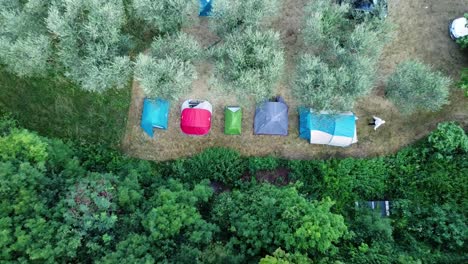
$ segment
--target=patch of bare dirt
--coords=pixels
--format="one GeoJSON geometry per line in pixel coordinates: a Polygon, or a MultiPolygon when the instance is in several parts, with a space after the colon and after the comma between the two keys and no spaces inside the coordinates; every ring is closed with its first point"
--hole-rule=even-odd
{"type": "MultiPolygon", "coordinates": [[[[409,58],[418,59],[449,75],[458,81],[460,69],[468,66],[468,55],[461,52],[458,47],[448,36],[448,25],[451,19],[462,15],[468,8],[468,0],[389,0],[389,19],[397,25],[395,40],[386,47],[379,66],[381,81],[371,95],[359,101],[354,110],[358,117],[358,143],[348,148],[341,148],[309,144],[304,140],[298,138],[298,125],[297,104],[291,96],[289,85],[297,56],[303,46],[300,30],[304,18],[303,9],[306,0],[284,0],[280,18],[271,18],[273,28],[280,32],[285,49],[286,67],[284,76],[277,86],[277,94],[285,98],[290,107],[289,116],[289,136],[253,136],[254,106],[243,108],[242,136],[232,136],[224,135],[224,106],[240,104],[233,95],[216,93],[209,88],[209,80],[212,73],[212,65],[208,62],[202,62],[197,67],[199,79],[194,82],[192,92],[171,105],[170,120],[168,131],[157,130],[153,139],[149,138],[140,128],[140,119],[144,95],[137,82],[134,81],[126,135],[123,141],[123,149],[128,155],[149,160],[169,160],[196,154],[206,148],[214,146],[223,146],[235,149],[244,155],[264,156],[271,155],[294,159],[308,159],[351,156],[360,157],[384,155],[391,153],[427,135],[439,122],[451,120],[457,121],[468,128],[468,101],[459,90],[453,89],[450,104],[437,113],[420,113],[409,116],[401,116],[398,111],[384,96],[383,89],[384,85],[383,81],[395,68],[397,64],[409,58]],[[207,136],[195,137],[184,135],[180,130],[180,104],[188,98],[209,100],[214,106],[211,131],[207,136]],[[386,123],[375,132],[368,124],[373,114],[384,119],[386,123]]],[[[197,25],[184,31],[195,36],[205,48],[219,39],[208,30],[207,19],[200,19],[197,25]]]]}

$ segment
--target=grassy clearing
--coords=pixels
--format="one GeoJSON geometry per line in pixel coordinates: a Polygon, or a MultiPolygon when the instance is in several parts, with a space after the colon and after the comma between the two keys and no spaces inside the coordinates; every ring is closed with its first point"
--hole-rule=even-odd
{"type": "Polygon", "coordinates": [[[130,101],[130,88],[118,90],[112,89],[101,94],[86,92],[81,90],[63,78],[41,78],[21,79],[7,72],[0,68],[0,112],[10,112],[19,122],[21,126],[37,132],[45,136],[56,137],[64,139],[85,140],[92,143],[104,143],[116,148],[119,144],[125,130],[128,110],[130,101]]]}

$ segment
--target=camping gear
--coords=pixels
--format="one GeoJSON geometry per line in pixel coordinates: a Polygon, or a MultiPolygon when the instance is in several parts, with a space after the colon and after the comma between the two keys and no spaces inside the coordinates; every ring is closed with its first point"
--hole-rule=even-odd
{"type": "Polygon", "coordinates": [[[282,97],[277,97],[275,102],[265,102],[256,108],[254,123],[254,134],[259,135],[281,135],[285,136],[288,135],[288,107],[284,101],[282,97]]]}
{"type": "Polygon", "coordinates": [[[235,106],[229,106],[225,108],[225,126],[224,133],[228,135],[240,135],[241,133],[242,119],[242,111],[241,107],[235,106]]]}
{"type": "Polygon", "coordinates": [[[299,111],[299,137],[306,139],[312,144],[321,144],[345,147],[357,142],[356,122],[357,118],[352,112],[348,112],[336,114],[332,114],[325,111],[319,113],[315,112],[311,109],[301,108],[299,111]]]}
{"type": "Polygon", "coordinates": [[[206,16],[210,16],[212,7],[212,1],[214,0],[200,0],[200,9],[199,16],[206,17],[206,16]]]}
{"type": "Polygon", "coordinates": [[[153,137],[153,128],[167,129],[168,125],[169,102],[160,98],[154,99],[144,98],[143,108],[141,122],[141,126],[144,131],[151,137],[153,137]]]}
{"type": "Polygon", "coordinates": [[[211,126],[212,105],[208,101],[194,100],[189,99],[182,104],[181,111],[181,129],[185,134],[192,135],[205,135],[209,133],[211,126]]]}

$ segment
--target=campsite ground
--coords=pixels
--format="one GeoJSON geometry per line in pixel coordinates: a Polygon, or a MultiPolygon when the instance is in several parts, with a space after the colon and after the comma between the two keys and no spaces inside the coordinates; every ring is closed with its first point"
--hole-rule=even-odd
{"type": "MultiPolygon", "coordinates": [[[[239,104],[234,96],[227,94],[222,95],[211,92],[208,85],[212,67],[208,61],[198,64],[199,79],[194,82],[192,92],[178,102],[171,105],[169,127],[167,131],[156,130],[154,139],[149,138],[139,127],[139,123],[144,95],[137,82],[133,83],[132,96],[126,134],[123,140],[123,149],[128,155],[151,160],[168,160],[195,154],[206,148],[214,146],[223,146],[239,150],[242,154],[259,156],[272,155],[288,158],[304,159],[353,156],[357,157],[374,156],[391,153],[427,135],[441,121],[452,120],[457,121],[465,127],[468,127],[468,113],[467,100],[460,90],[453,89],[450,104],[437,113],[420,113],[409,116],[402,116],[392,104],[384,98],[384,80],[395,68],[398,63],[409,58],[418,59],[451,76],[454,80],[458,80],[460,70],[464,67],[468,67],[468,54],[463,54],[456,45],[448,36],[447,28],[450,20],[468,10],[468,3],[464,0],[389,0],[389,19],[397,25],[395,40],[386,47],[379,66],[380,80],[370,96],[360,99],[354,110],[358,117],[358,143],[349,148],[341,148],[311,145],[304,140],[298,138],[298,128],[297,105],[290,95],[288,85],[294,64],[302,45],[299,28],[303,19],[303,6],[306,0],[284,0],[281,15],[273,20],[273,27],[280,32],[286,51],[287,68],[283,78],[277,88],[277,95],[283,95],[290,107],[289,118],[289,137],[271,136],[253,136],[253,122],[254,106],[243,108],[242,136],[229,136],[223,134],[224,121],[223,106],[239,104]],[[179,130],[180,114],[180,106],[183,100],[188,98],[209,100],[214,106],[212,129],[209,135],[202,137],[188,137],[179,130]],[[388,122],[376,131],[366,124],[373,114],[381,117],[388,122]]],[[[200,19],[198,25],[185,30],[193,35],[206,47],[217,39],[207,29],[207,20],[200,19]]]]}

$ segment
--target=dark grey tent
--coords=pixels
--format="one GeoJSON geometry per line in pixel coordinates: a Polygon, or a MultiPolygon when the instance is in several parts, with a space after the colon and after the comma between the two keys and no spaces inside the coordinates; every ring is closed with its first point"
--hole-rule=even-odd
{"type": "Polygon", "coordinates": [[[277,97],[275,102],[265,102],[260,105],[256,108],[254,123],[254,134],[259,135],[288,135],[288,107],[284,101],[282,97],[277,97]]]}

